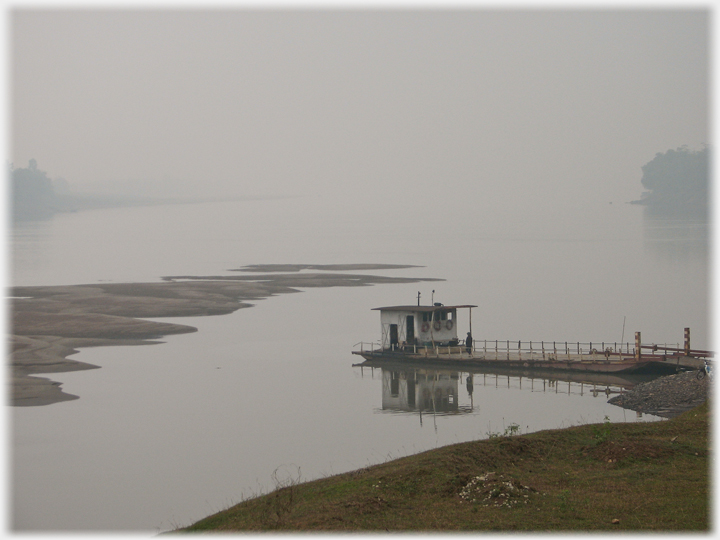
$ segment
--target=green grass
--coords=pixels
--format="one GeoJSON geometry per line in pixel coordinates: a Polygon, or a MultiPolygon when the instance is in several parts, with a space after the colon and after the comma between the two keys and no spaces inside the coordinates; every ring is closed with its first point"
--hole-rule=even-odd
{"type": "Polygon", "coordinates": [[[288,482],[272,493],[245,501],[179,531],[619,531],[709,531],[709,408],[707,403],[672,420],[657,422],[589,425],[522,435],[497,436],[484,440],[453,445],[339,475],[304,483],[288,482]]]}

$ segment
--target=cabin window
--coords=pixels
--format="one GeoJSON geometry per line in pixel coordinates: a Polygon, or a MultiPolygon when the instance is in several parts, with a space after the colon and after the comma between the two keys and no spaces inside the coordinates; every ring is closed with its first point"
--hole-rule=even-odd
{"type": "Polygon", "coordinates": [[[428,313],[423,313],[423,322],[428,322],[428,313]]]}
{"type": "Polygon", "coordinates": [[[443,321],[447,319],[447,312],[443,311],[442,313],[441,311],[441,318],[443,321]]]}

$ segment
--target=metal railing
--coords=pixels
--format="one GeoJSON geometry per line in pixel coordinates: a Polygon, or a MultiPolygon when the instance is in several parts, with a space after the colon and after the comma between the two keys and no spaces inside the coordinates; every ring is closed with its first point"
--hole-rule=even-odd
{"type": "Polygon", "coordinates": [[[562,342],[498,340],[474,340],[473,352],[481,353],[486,358],[503,359],[554,360],[570,359],[585,356],[610,359],[612,357],[619,358],[635,355],[635,347],[628,342],[623,343],[613,342],[562,342]]]}
{"type": "MultiPolygon", "coordinates": [[[[620,360],[636,356],[636,352],[642,353],[642,357],[653,356],[663,357],[685,355],[685,349],[678,344],[674,347],[666,345],[640,345],[640,352],[631,342],[581,342],[493,340],[474,340],[470,354],[467,353],[467,347],[462,343],[450,345],[394,345],[385,351],[417,354],[426,357],[447,358],[469,357],[482,358],[488,360],[576,360],[580,359],[599,360],[620,360]]],[[[353,345],[354,349],[360,346],[360,352],[379,352],[384,351],[380,342],[360,342],[353,345]]],[[[691,356],[712,357],[713,353],[708,351],[690,350],[691,356]]]]}
{"type": "Polygon", "coordinates": [[[360,342],[353,345],[353,349],[356,349],[359,345],[360,349],[360,352],[373,352],[382,350],[381,342],[360,342]]]}

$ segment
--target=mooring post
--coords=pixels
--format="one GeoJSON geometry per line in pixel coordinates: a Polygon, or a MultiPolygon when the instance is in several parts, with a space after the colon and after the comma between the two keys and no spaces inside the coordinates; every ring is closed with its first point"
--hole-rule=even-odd
{"type": "Polygon", "coordinates": [[[635,335],[635,359],[640,362],[641,350],[641,332],[636,332],[635,335]]]}
{"type": "Polygon", "coordinates": [[[688,356],[690,355],[690,328],[685,328],[684,331],[684,345],[685,355],[688,356]]]}

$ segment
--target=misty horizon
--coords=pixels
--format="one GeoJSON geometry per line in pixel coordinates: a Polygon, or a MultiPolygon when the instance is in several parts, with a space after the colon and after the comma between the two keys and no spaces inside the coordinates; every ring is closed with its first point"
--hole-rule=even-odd
{"type": "Polygon", "coordinates": [[[330,201],[395,200],[417,205],[429,199],[447,204],[470,199],[494,199],[500,204],[577,203],[581,201],[624,202],[639,198],[642,167],[658,153],[686,145],[693,149],[708,143],[709,13],[703,10],[342,10],[51,10],[11,9],[11,161],[20,167],[34,157],[50,177],[62,176],[76,191],[197,197],[318,196],[330,201]]]}

